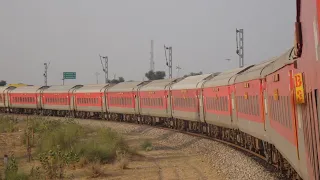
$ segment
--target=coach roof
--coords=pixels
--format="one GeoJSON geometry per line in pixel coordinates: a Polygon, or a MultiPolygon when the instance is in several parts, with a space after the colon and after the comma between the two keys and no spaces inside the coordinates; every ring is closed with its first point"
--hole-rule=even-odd
{"type": "Polygon", "coordinates": [[[133,89],[138,87],[146,83],[148,83],[148,81],[134,81],[132,82],[125,82],[119,83],[113,86],[106,91],[109,92],[129,92],[133,90],[133,89]]]}
{"type": "Polygon", "coordinates": [[[18,87],[12,90],[11,92],[14,93],[36,93],[37,91],[37,90],[41,89],[45,89],[49,87],[47,86],[20,86],[22,87],[18,87]]]}
{"type": "Polygon", "coordinates": [[[233,84],[234,80],[234,78],[236,75],[241,73],[253,66],[254,65],[249,65],[251,66],[247,66],[240,68],[234,69],[227,71],[221,73],[211,79],[206,82],[205,81],[204,87],[210,87],[221,86],[225,86],[231,84],[233,84]]]}
{"type": "Polygon", "coordinates": [[[167,86],[176,82],[177,82],[183,78],[176,78],[174,79],[168,79],[154,80],[147,84],[140,88],[142,89],[139,90],[144,91],[149,91],[160,90],[164,90],[166,87],[167,86]]]}
{"type": "Polygon", "coordinates": [[[57,85],[53,85],[55,86],[50,86],[49,88],[44,90],[44,93],[67,93],[70,91],[68,90],[75,89],[82,87],[84,85],[62,85],[64,86],[57,85]]]}
{"type": "Polygon", "coordinates": [[[75,91],[77,93],[83,93],[87,92],[85,93],[94,92],[101,92],[101,90],[103,90],[109,86],[111,84],[92,84],[90,85],[84,85],[84,86],[80,88],[75,91]]]}
{"type": "Polygon", "coordinates": [[[212,74],[207,74],[192,76],[187,77],[177,83],[172,85],[172,89],[174,90],[179,89],[193,89],[197,88],[198,83],[203,81],[209,78],[212,78],[215,74],[210,73],[212,74]]]}

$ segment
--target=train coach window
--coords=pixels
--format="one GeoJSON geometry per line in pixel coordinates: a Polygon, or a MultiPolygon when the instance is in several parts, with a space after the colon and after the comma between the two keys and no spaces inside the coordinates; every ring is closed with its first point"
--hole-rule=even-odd
{"type": "Polygon", "coordinates": [[[228,106],[229,104],[227,96],[224,97],[225,105],[225,111],[228,111],[229,107],[228,106]]]}
{"type": "Polygon", "coordinates": [[[292,113],[291,115],[292,106],[289,96],[286,96],[287,105],[288,109],[288,114],[287,118],[289,122],[288,124],[290,129],[292,129],[292,113]]]}

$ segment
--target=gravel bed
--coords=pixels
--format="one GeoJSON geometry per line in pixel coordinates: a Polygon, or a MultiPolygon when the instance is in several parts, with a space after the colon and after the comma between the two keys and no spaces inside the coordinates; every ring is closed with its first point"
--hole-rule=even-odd
{"type": "Polygon", "coordinates": [[[186,154],[202,154],[202,160],[205,161],[215,169],[229,180],[237,180],[241,179],[248,180],[263,180],[261,179],[275,180],[280,179],[279,173],[275,172],[263,162],[261,163],[262,160],[250,156],[248,153],[242,152],[222,143],[206,139],[191,136],[186,134],[178,133],[168,130],[154,128],[154,127],[123,123],[109,122],[108,121],[103,123],[104,127],[109,127],[121,133],[139,133],[140,136],[153,139],[153,141],[169,148],[180,150],[186,154]]]}

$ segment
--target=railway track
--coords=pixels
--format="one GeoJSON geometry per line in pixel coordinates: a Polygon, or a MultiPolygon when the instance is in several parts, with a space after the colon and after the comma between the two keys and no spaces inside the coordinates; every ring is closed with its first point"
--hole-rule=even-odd
{"type": "MultiPolygon", "coordinates": [[[[138,123],[123,121],[110,120],[106,120],[94,118],[85,118],[86,119],[90,120],[107,121],[114,122],[120,124],[130,124],[143,125],[153,127],[159,129],[166,130],[178,133],[180,133],[200,138],[214,141],[219,142],[235,149],[239,151],[243,152],[248,156],[252,155],[251,156],[250,158],[257,157],[260,161],[259,160],[260,165],[262,163],[261,161],[265,162],[261,165],[267,169],[274,168],[271,170],[278,170],[278,166],[277,165],[268,163],[267,158],[260,154],[252,151],[248,149],[237,144],[219,139],[214,137],[208,136],[208,135],[195,132],[191,132],[172,128],[163,126],[164,125],[156,125],[152,124],[138,123]]],[[[7,114],[8,113],[2,115],[15,115],[21,117],[30,117],[30,115],[22,114],[11,114],[13,113],[7,114]]],[[[40,117],[53,118],[67,118],[69,117],[51,116],[42,116],[40,117]]],[[[285,177],[285,175],[283,172],[279,171],[281,178],[281,179],[285,177]]],[[[78,120],[84,120],[84,118],[77,118],[73,118],[73,119],[78,120]]],[[[38,115],[31,115],[34,116],[40,116],[38,115]]]]}

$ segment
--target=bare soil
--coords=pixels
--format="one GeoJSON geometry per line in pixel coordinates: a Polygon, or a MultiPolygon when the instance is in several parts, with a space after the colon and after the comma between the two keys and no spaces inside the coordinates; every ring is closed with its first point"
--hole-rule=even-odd
{"type": "MultiPolygon", "coordinates": [[[[167,140],[176,133],[169,131],[156,129],[156,128],[145,126],[140,126],[132,124],[117,123],[105,121],[89,120],[79,120],[78,122],[84,126],[109,127],[122,134],[131,148],[136,150],[137,154],[130,157],[127,168],[121,169],[116,163],[112,164],[107,164],[100,167],[104,175],[94,179],[104,179],[119,180],[148,179],[152,180],[156,179],[163,180],[175,179],[188,180],[202,179],[219,180],[226,179],[223,173],[219,173],[209,162],[205,160],[202,154],[185,151],[185,147],[193,145],[191,141],[173,143],[167,140]],[[147,139],[152,143],[152,150],[148,151],[141,148],[141,144],[147,139]]],[[[35,161],[27,162],[26,149],[22,142],[21,138],[23,135],[23,123],[18,125],[21,126],[18,132],[0,134],[0,157],[2,158],[5,154],[9,154],[13,151],[18,162],[20,172],[29,173],[32,166],[37,165],[35,161]]],[[[89,164],[81,168],[77,166],[75,169],[71,168],[71,167],[67,169],[67,177],[74,179],[92,179],[92,165],[89,164]]],[[[4,166],[1,158],[0,169],[2,175],[4,171],[4,166]]]]}

